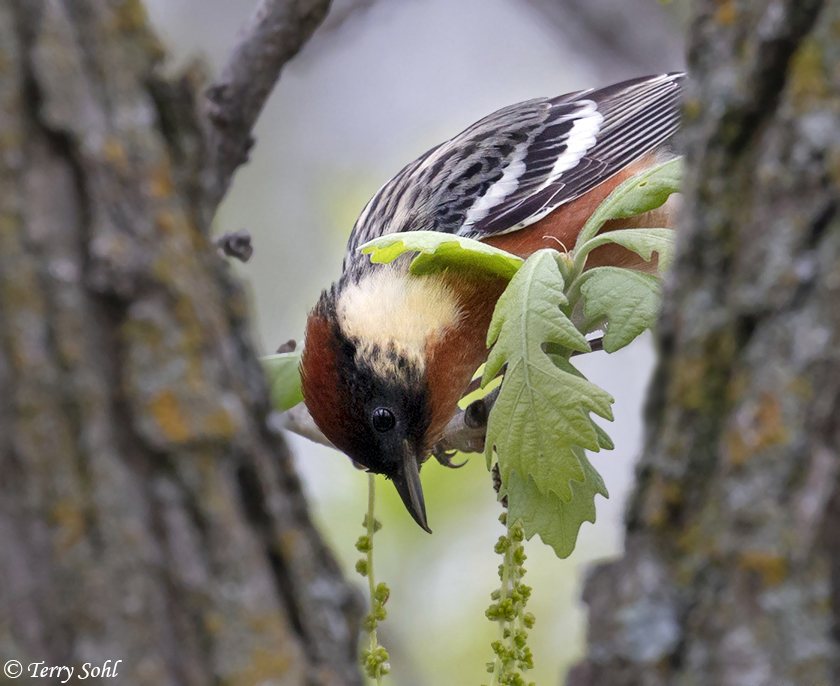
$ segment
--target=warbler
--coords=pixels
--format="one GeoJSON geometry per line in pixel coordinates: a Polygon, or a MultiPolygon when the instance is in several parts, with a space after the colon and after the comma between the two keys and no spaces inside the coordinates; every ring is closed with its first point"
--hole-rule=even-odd
{"type": "MultiPolygon", "coordinates": [[[[350,236],[340,278],[323,293],[308,318],[301,367],[303,396],[310,414],[324,435],[358,464],[393,481],[407,509],[421,528],[429,531],[419,471],[440,438],[477,369],[487,359],[486,336],[495,304],[507,284],[465,268],[424,275],[409,274],[409,255],[388,264],[374,264],[358,247],[384,234],[419,230],[434,231],[477,239],[525,258],[543,247],[574,246],[577,235],[594,210],[620,182],[674,155],[672,139],[680,124],[684,73],[672,73],[633,79],[604,88],[529,100],[496,111],[407,165],[372,197],[358,218],[350,236]]],[[[653,271],[657,265],[611,243],[592,251],[586,267],[610,265],[653,271]]],[[[646,216],[608,222],[603,230],[644,226],[667,227],[673,224],[673,211],[669,203],[646,216]]]]}

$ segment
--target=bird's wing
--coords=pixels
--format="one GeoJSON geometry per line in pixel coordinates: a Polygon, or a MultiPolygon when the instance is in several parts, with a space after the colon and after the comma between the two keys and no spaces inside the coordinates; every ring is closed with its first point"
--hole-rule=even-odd
{"type": "Polygon", "coordinates": [[[549,116],[543,129],[526,148],[517,173],[510,172],[512,191],[495,194],[493,185],[473,206],[458,234],[476,238],[518,230],[539,220],[558,207],[583,195],[658,147],[675,133],[680,123],[683,74],[670,74],[629,81],[596,91],[550,101],[549,116]]]}
{"type": "Polygon", "coordinates": [[[515,231],[536,222],[561,205],[578,198],[661,145],[678,129],[681,115],[680,104],[684,74],[676,73],[633,79],[598,90],[582,91],[550,99],[537,99],[504,108],[483,119],[405,167],[372,198],[355,225],[348,249],[349,260],[359,245],[383,234],[413,230],[432,230],[477,238],[515,231]]]}

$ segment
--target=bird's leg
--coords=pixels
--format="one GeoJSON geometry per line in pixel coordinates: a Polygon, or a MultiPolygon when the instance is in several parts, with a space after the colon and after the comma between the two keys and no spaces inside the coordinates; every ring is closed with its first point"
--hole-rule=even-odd
{"type": "Polygon", "coordinates": [[[433,455],[442,465],[450,467],[459,467],[464,465],[456,465],[451,462],[451,458],[456,451],[466,453],[483,451],[485,446],[485,437],[490,410],[498,395],[499,388],[492,391],[487,395],[474,401],[463,410],[459,409],[446,426],[442,437],[433,450],[433,455]]]}
{"type": "MultiPolygon", "coordinates": [[[[455,452],[470,453],[484,452],[486,431],[490,412],[500,391],[498,387],[485,396],[474,401],[463,410],[459,409],[446,426],[442,437],[432,450],[432,454],[441,465],[451,468],[461,468],[465,463],[452,463],[455,452]]],[[[331,442],[322,434],[315,424],[304,404],[300,404],[278,416],[279,427],[305,437],[317,443],[333,447],[331,442]]],[[[592,351],[603,350],[603,337],[589,340],[592,351]]],[[[465,394],[472,393],[480,387],[481,378],[472,381],[465,394]]],[[[585,354],[575,351],[572,355],[585,354]]]]}
{"type": "Polygon", "coordinates": [[[433,457],[443,466],[454,469],[460,468],[467,464],[467,460],[460,463],[456,463],[452,462],[452,458],[457,454],[458,450],[445,450],[440,447],[440,444],[435,446],[432,452],[433,457]]]}

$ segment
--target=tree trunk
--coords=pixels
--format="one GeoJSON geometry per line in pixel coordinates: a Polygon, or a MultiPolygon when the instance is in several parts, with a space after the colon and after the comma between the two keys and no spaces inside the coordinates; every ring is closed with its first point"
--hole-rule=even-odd
{"type": "MultiPolygon", "coordinates": [[[[164,53],[148,27],[140,0],[0,0],[0,552],[0,662],[19,660],[24,672],[20,683],[34,683],[31,665],[92,667],[116,663],[121,685],[362,684],[355,661],[360,603],[312,525],[285,443],[272,423],[267,391],[248,327],[245,295],[208,239],[208,207],[202,187],[208,154],[197,102],[201,76],[195,71],[171,82],[156,71],[164,53]]],[[[60,683],[56,676],[36,683],[60,683]]]]}
{"type": "Polygon", "coordinates": [[[840,3],[836,0],[697,0],[690,36],[689,59],[692,81],[686,104],[687,167],[686,210],[678,241],[678,257],[669,278],[658,339],[661,355],[647,410],[647,439],[627,517],[626,555],[593,571],[583,593],[590,610],[588,656],[567,677],[569,686],[666,685],[771,686],[839,683],[840,669],[837,628],[840,617],[840,237],[840,41],[840,3]]]}

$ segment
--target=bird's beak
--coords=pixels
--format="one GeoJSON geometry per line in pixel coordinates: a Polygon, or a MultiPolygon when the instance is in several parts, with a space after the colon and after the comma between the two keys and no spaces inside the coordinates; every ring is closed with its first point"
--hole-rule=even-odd
{"type": "Polygon", "coordinates": [[[426,514],[418,463],[413,451],[406,446],[403,452],[403,462],[401,468],[392,479],[401,498],[408,511],[420,527],[428,533],[432,533],[427,524],[426,514]]]}

